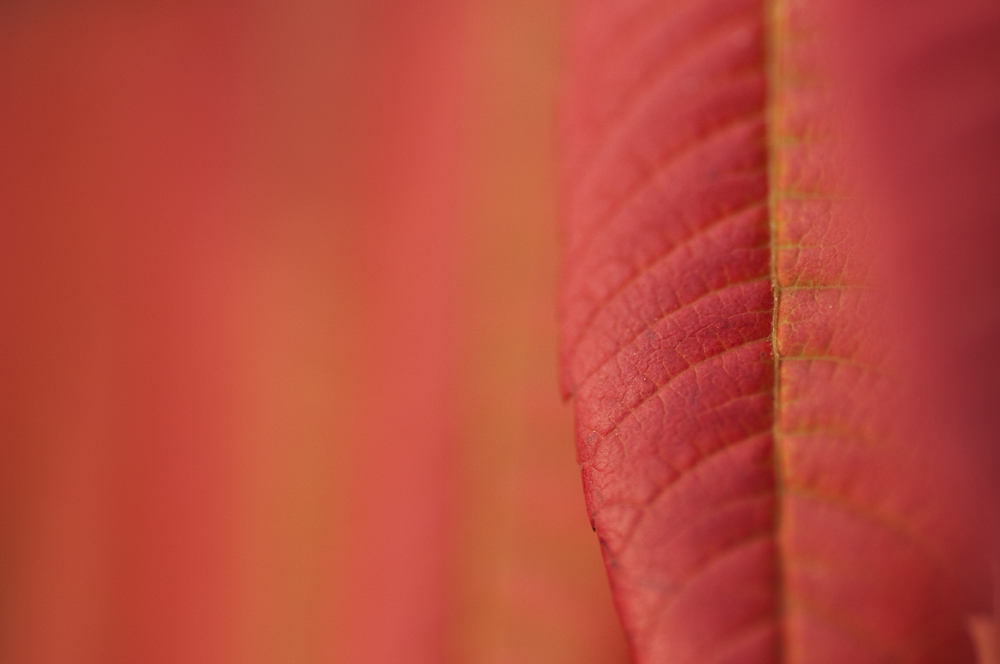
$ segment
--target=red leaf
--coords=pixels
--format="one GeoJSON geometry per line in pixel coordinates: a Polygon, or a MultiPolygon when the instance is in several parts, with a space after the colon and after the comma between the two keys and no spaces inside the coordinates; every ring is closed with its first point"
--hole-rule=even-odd
{"type": "Polygon", "coordinates": [[[890,312],[868,236],[870,219],[854,201],[862,190],[850,180],[823,33],[828,19],[809,3],[719,0],[678,3],[650,1],[627,3],[578,2],[571,51],[566,130],[565,262],[562,301],[563,392],[573,396],[587,504],[602,546],[616,601],[638,662],[962,662],[973,656],[964,621],[969,604],[959,572],[965,525],[934,421],[922,419],[914,384],[907,323],[890,312]]]}
{"type": "Polygon", "coordinates": [[[918,313],[937,417],[949,421],[987,469],[985,476],[994,483],[999,474],[995,413],[1000,390],[1000,236],[1000,84],[1000,4],[986,0],[900,2],[883,0],[875,2],[849,2],[842,7],[835,46],[847,81],[851,82],[872,173],[877,179],[885,212],[879,219],[898,261],[897,296],[918,313]],[[881,35],[871,27],[889,19],[900,22],[900,29],[881,35]],[[919,316],[930,310],[935,316],[919,316]]]}

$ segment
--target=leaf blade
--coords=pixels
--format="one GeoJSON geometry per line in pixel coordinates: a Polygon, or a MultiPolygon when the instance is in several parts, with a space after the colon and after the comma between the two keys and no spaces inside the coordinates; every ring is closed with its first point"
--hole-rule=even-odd
{"type": "Polygon", "coordinates": [[[585,493],[619,609],[637,661],[699,662],[704,661],[970,661],[971,653],[951,545],[959,536],[951,502],[927,500],[928,487],[944,488],[934,445],[908,421],[912,407],[885,309],[854,184],[844,179],[842,140],[826,65],[819,4],[792,1],[756,4],[743,40],[719,40],[707,24],[748,9],[746,3],[643,3],[624,7],[581,2],[567,110],[566,248],[562,299],[563,391],[573,397],[585,493]],[[648,20],[691,22],[691,38],[676,26],[646,29],[663,41],[615,50],[611,26],[633,26],[648,20]],[[659,61],[685,76],[661,76],[648,93],[642,74],[621,80],[600,72],[655,71],[659,61]],[[607,102],[631,84],[641,104],[607,102]],[[585,65],[610,57],[620,58],[615,64],[585,65]]]}

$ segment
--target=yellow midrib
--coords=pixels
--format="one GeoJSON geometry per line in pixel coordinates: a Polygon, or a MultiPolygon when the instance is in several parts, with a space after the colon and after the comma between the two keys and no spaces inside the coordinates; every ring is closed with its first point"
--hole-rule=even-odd
{"type": "Polygon", "coordinates": [[[772,289],[774,298],[771,335],[772,341],[774,384],[772,421],[772,454],[775,494],[774,538],[776,554],[776,619],[778,631],[778,661],[786,661],[787,651],[785,618],[786,614],[784,567],[781,535],[784,524],[784,471],[780,445],[780,427],[781,359],[778,342],[779,312],[781,289],[778,272],[777,181],[777,163],[775,147],[780,139],[777,124],[777,108],[781,77],[780,54],[785,12],[784,0],[764,0],[764,27],[766,36],[766,51],[765,55],[767,88],[766,104],[768,177],[768,208],[772,289]]]}

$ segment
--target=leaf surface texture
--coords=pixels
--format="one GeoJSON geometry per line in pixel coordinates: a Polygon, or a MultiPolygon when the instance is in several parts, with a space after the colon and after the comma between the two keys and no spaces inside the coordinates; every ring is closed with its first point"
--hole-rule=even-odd
{"type": "Polygon", "coordinates": [[[950,544],[956,537],[946,507],[929,499],[939,481],[931,447],[907,418],[907,395],[881,292],[875,287],[864,213],[843,167],[843,142],[833,105],[819,3],[806,1],[652,0],[623,3],[578,1],[570,46],[570,72],[565,117],[564,279],[561,304],[563,389],[573,399],[586,499],[636,661],[681,663],[960,662],[972,658],[950,544]]]}

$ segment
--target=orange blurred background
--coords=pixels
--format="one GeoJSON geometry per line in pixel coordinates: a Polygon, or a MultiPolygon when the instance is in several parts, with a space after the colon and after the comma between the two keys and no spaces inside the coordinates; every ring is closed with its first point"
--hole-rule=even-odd
{"type": "Polygon", "coordinates": [[[569,417],[556,388],[554,304],[557,272],[553,147],[562,10],[558,0],[10,0],[0,5],[0,595],[0,661],[7,663],[393,662],[610,663],[627,661],[626,651],[582,498],[569,417]]]}

